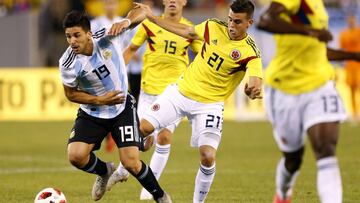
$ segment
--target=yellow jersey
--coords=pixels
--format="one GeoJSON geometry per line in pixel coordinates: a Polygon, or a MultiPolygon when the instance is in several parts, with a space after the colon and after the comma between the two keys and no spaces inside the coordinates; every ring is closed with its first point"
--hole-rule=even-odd
{"type": "MultiPolygon", "coordinates": [[[[141,77],[141,88],[145,93],[153,95],[161,94],[167,85],[171,83],[175,83],[180,76],[187,67],[189,63],[188,48],[190,46],[194,52],[198,52],[201,47],[201,42],[197,40],[190,40],[169,32],[148,20],[144,20],[139,26],[139,28],[131,42],[135,45],[140,46],[147,40],[147,47],[143,57],[143,63],[144,65],[141,77]]],[[[192,23],[184,18],[181,18],[180,23],[192,26],[194,25],[192,23]]]]}
{"type": "Polygon", "coordinates": [[[262,79],[262,66],[260,52],[256,46],[252,38],[248,35],[243,40],[231,40],[228,34],[227,27],[227,23],[214,19],[210,19],[195,26],[195,32],[203,42],[202,49],[198,54],[193,61],[180,78],[178,82],[179,91],[185,96],[197,101],[205,103],[221,102],[231,95],[235,88],[239,85],[245,74],[246,71],[249,76],[256,76],[262,79]]]}
{"type": "MultiPolygon", "coordinates": [[[[295,34],[275,34],[275,39],[277,48],[276,53],[265,72],[265,83],[286,93],[293,94],[299,94],[311,91],[326,83],[330,79],[334,78],[334,71],[327,58],[327,51],[326,44],[313,37],[295,34]]],[[[328,29],[328,16],[322,0],[273,0],[273,2],[278,2],[285,6],[289,12],[280,15],[283,19],[294,24],[299,24],[311,27],[317,29],[328,29]]]]}

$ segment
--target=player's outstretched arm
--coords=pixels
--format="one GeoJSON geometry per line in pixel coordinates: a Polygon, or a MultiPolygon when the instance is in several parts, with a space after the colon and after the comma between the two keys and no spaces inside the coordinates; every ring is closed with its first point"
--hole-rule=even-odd
{"type": "Polygon", "coordinates": [[[155,16],[149,6],[143,4],[139,4],[139,6],[143,9],[144,9],[146,17],[152,22],[165,29],[171,32],[188,39],[193,39],[195,40],[199,38],[197,34],[195,33],[195,29],[193,26],[189,26],[184,24],[174,22],[155,16]]]}
{"type": "Polygon", "coordinates": [[[337,61],[344,60],[351,60],[360,61],[360,52],[351,52],[343,50],[336,50],[328,47],[327,50],[327,56],[329,60],[337,61]]]}
{"type": "Polygon", "coordinates": [[[140,23],[146,18],[144,9],[141,7],[140,7],[138,3],[134,3],[134,7],[129,11],[125,19],[124,19],[119,22],[113,24],[108,33],[108,35],[113,36],[120,34],[126,29],[134,27],[140,23]]]}
{"type": "Polygon", "coordinates": [[[100,96],[95,96],[87,93],[76,88],[74,88],[63,85],[66,97],[67,97],[69,101],[76,103],[82,104],[101,105],[112,105],[124,103],[125,99],[125,95],[122,95],[123,91],[112,91],[108,92],[104,95],[100,96]]]}
{"type": "Polygon", "coordinates": [[[316,38],[321,41],[326,42],[331,41],[333,37],[329,31],[324,29],[315,29],[307,27],[302,25],[289,23],[281,18],[280,15],[283,13],[290,13],[282,3],[272,2],[267,10],[261,15],[259,23],[257,24],[257,28],[266,31],[273,33],[282,34],[299,34],[309,36],[316,38]]]}
{"type": "Polygon", "coordinates": [[[249,79],[249,83],[246,83],[244,89],[245,94],[251,99],[262,99],[261,91],[262,87],[262,79],[258,77],[254,76],[250,76],[249,79]]]}
{"type": "Polygon", "coordinates": [[[135,56],[136,52],[140,47],[131,43],[125,50],[123,53],[123,57],[126,65],[130,62],[131,59],[135,56]]]}

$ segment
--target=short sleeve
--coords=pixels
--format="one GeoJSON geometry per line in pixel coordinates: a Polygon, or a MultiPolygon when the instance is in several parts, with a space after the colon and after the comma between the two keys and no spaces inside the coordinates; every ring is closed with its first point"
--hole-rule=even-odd
{"type": "Polygon", "coordinates": [[[201,49],[203,41],[199,40],[193,40],[191,44],[190,45],[192,51],[196,53],[199,53],[201,49]]]}
{"type": "Polygon", "coordinates": [[[64,54],[64,55],[59,61],[59,66],[61,77],[62,83],[66,86],[73,87],[77,87],[78,85],[78,81],[77,79],[78,73],[81,67],[81,64],[75,60],[76,56],[74,52],[70,51],[69,54],[64,54]]]}
{"type": "Polygon", "coordinates": [[[145,41],[147,39],[147,35],[143,25],[144,22],[138,26],[138,30],[137,31],[133,37],[131,41],[131,43],[137,46],[141,46],[145,41]]]}
{"type": "Polygon", "coordinates": [[[290,11],[291,14],[296,14],[299,9],[301,4],[301,0],[272,0],[272,2],[275,2],[281,4],[289,11],[290,11]]]}
{"type": "Polygon", "coordinates": [[[204,39],[204,35],[206,23],[209,21],[205,21],[199,24],[194,26],[195,32],[199,37],[199,38],[202,42],[204,39]]]}
{"type": "Polygon", "coordinates": [[[263,78],[263,75],[262,68],[263,70],[261,58],[257,57],[258,58],[255,58],[249,61],[247,65],[247,72],[248,76],[255,76],[261,78],[263,78]]]}

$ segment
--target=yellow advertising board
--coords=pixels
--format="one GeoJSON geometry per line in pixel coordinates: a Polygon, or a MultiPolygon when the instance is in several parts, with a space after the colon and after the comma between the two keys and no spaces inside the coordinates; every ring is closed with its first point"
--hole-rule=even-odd
{"type": "MultiPolygon", "coordinates": [[[[68,101],[65,97],[58,68],[0,68],[0,121],[23,120],[33,121],[40,120],[71,120],[75,119],[79,105],[68,101]]],[[[263,102],[262,100],[251,101],[243,93],[243,84],[241,84],[231,97],[225,103],[224,118],[228,120],[262,120],[266,119],[263,102]]],[[[348,87],[345,83],[345,72],[341,68],[336,68],[337,82],[337,87],[343,100],[347,110],[351,112],[348,87]]]]}
{"type": "Polygon", "coordinates": [[[76,116],[78,105],[70,102],[65,98],[59,72],[59,70],[55,68],[0,68],[0,121],[3,120],[63,120],[74,119],[76,116]]]}

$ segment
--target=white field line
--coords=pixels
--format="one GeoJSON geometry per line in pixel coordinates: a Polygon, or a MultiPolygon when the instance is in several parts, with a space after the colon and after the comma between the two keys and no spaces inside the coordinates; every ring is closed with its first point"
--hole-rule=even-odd
{"type": "Polygon", "coordinates": [[[0,169],[0,175],[18,174],[35,173],[42,173],[44,172],[49,173],[64,172],[75,171],[76,169],[72,167],[48,167],[44,168],[38,167],[28,167],[24,168],[6,169],[0,169]]]}

